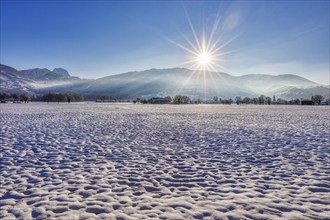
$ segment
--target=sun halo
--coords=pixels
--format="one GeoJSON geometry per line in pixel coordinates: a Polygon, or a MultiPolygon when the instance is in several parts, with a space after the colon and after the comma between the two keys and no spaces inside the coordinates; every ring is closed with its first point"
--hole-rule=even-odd
{"type": "Polygon", "coordinates": [[[203,52],[199,54],[197,59],[199,64],[203,66],[209,64],[209,63],[211,60],[211,55],[207,52],[203,52]]]}

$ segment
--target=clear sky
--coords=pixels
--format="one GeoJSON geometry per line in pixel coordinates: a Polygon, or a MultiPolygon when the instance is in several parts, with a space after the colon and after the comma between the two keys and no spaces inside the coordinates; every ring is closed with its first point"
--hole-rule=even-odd
{"type": "Polygon", "coordinates": [[[329,84],[329,1],[191,1],[154,1],[53,1],[1,1],[1,63],[8,65],[20,70],[38,67],[52,69],[56,67],[64,67],[72,75],[84,78],[94,78],[131,71],[158,68],[187,67],[192,68],[192,64],[184,64],[191,55],[175,43],[188,48],[192,48],[187,39],[196,46],[192,27],[198,39],[202,39],[204,33],[206,40],[209,39],[215,23],[217,28],[213,36],[212,43],[219,39],[219,45],[232,41],[219,50],[224,53],[218,63],[222,68],[215,66],[216,70],[234,75],[255,74],[296,74],[323,84],[329,84]]]}

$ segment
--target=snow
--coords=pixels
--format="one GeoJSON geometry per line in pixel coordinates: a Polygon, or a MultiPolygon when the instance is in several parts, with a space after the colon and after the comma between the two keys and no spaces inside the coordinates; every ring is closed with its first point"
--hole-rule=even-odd
{"type": "Polygon", "coordinates": [[[329,150],[329,135],[330,110],[328,106],[234,106],[212,105],[140,105],[84,103],[59,104],[55,103],[31,103],[29,104],[1,104],[0,167],[0,219],[183,219],[327,219],[330,213],[329,150]]]}

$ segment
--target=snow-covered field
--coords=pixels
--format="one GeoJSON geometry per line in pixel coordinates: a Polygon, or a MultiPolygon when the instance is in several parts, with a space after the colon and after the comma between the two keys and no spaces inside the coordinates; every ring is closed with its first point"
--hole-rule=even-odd
{"type": "Polygon", "coordinates": [[[330,214],[329,124],[330,120],[330,108],[322,106],[272,106],[172,105],[84,104],[32,103],[28,104],[1,104],[0,121],[1,125],[0,146],[0,219],[181,219],[329,219],[330,214]]]}

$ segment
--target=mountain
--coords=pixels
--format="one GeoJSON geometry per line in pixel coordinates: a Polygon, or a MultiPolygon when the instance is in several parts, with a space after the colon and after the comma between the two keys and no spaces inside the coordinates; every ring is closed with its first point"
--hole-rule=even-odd
{"type": "Polygon", "coordinates": [[[330,89],[329,87],[321,86],[316,86],[304,88],[300,88],[291,86],[286,86],[273,90],[268,93],[274,95],[277,97],[282,98],[288,100],[290,100],[298,98],[309,99],[313,96],[317,94],[321,95],[327,99],[329,99],[330,97],[330,89]]]}
{"type": "Polygon", "coordinates": [[[19,71],[14,68],[1,64],[0,65],[0,80],[1,92],[12,93],[24,93],[37,94],[41,93],[50,88],[59,89],[65,90],[71,87],[71,86],[85,80],[81,80],[80,78],[71,76],[65,69],[61,68],[56,68],[52,71],[45,68],[37,68],[26,70],[19,71]]]}
{"type": "Polygon", "coordinates": [[[36,68],[34,69],[24,70],[20,71],[25,74],[25,76],[37,81],[56,81],[67,80],[71,79],[71,77],[67,70],[66,70],[62,68],[56,68],[52,71],[45,68],[41,69],[40,68],[36,68]]]}
{"type": "Polygon", "coordinates": [[[65,78],[70,78],[70,75],[67,70],[66,70],[62,68],[55,68],[52,72],[56,74],[60,77],[65,78]]]}
{"type": "Polygon", "coordinates": [[[302,77],[295,75],[270,75],[254,74],[239,76],[233,76],[229,74],[220,72],[210,72],[196,71],[183,68],[157,69],[129,72],[105,77],[93,80],[86,80],[71,76],[64,68],[56,68],[52,70],[38,68],[19,71],[15,69],[4,65],[0,65],[1,75],[1,92],[8,91],[23,91],[38,94],[49,92],[71,92],[91,96],[99,96],[106,95],[119,98],[149,98],[157,96],[173,96],[177,94],[185,95],[189,96],[193,99],[210,99],[216,96],[224,98],[233,98],[237,96],[246,97],[256,97],[262,94],[279,98],[291,99],[296,98],[309,98],[317,93],[329,98],[329,87],[321,85],[302,77]]]}
{"type": "MultiPolygon", "coordinates": [[[[270,75],[256,75],[233,76],[226,73],[216,72],[211,72],[195,71],[183,68],[173,68],[171,69],[153,69],[137,72],[138,71],[104,77],[93,81],[81,87],[75,87],[75,91],[87,95],[109,95],[117,97],[133,98],[136,97],[148,98],[156,96],[173,96],[177,94],[187,95],[196,99],[209,99],[215,96],[226,98],[232,98],[237,96],[248,97],[254,97],[263,94],[271,96],[275,95],[280,98],[277,93],[277,90],[288,88],[298,88],[302,91],[314,88],[315,93],[322,90],[322,94],[329,89],[307,79],[294,75],[280,75],[276,76],[270,75]]],[[[298,98],[311,98],[304,94],[299,93],[291,97],[298,98]]],[[[283,98],[288,96],[283,90],[283,98]]]]}
{"type": "Polygon", "coordinates": [[[33,86],[30,85],[35,81],[26,78],[25,74],[11,67],[3,65],[0,64],[0,82],[1,94],[2,92],[13,93],[28,93],[33,90],[33,86]]]}

